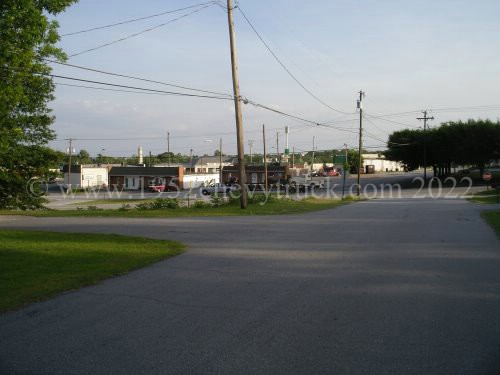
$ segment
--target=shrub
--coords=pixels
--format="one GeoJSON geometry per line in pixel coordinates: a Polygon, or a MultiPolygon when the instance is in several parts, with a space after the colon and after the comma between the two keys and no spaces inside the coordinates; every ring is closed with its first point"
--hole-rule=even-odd
{"type": "Polygon", "coordinates": [[[179,203],[178,199],[170,198],[161,198],[157,199],[153,200],[155,201],[140,203],[136,205],[136,209],[141,210],[150,210],[171,209],[175,209],[179,207],[179,203]]]}
{"type": "Polygon", "coordinates": [[[210,197],[210,205],[213,207],[221,207],[226,205],[230,203],[224,198],[224,196],[216,194],[212,194],[210,197]]]}
{"type": "Polygon", "coordinates": [[[193,205],[193,208],[197,208],[199,209],[211,207],[211,204],[202,200],[196,200],[193,205]]]}

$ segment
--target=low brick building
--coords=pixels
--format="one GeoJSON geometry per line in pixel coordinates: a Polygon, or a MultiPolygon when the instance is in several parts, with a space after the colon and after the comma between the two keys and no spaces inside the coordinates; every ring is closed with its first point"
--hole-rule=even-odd
{"type": "Polygon", "coordinates": [[[129,166],[123,167],[113,167],[109,173],[109,186],[119,190],[125,189],[126,190],[147,190],[148,186],[152,185],[169,184],[174,179],[178,179],[178,185],[182,187],[184,172],[184,167],[180,166],[172,167],[151,167],[129,166]]]}

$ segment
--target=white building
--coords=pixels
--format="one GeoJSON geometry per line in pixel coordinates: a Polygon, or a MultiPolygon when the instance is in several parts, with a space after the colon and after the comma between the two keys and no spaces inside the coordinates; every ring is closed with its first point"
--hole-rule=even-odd
{"type": "Polygon", "coordinates": [[[368,166],[373,166],[373,172],[391,172],[404,171],[404,167],[401,163],[394,161],[386,160],[384,155],[378,154],[372,153],[374,154],[362,154],[363,160],[363,166],[366,172],[368,166]]]}
{"type": "Polygon", "coordinates": [[[79,165],[72,165],[69,171],[67,165],[63,167],[64,177],[64,184],[68,185],[69,184],[74,188],[85,188],[100,187],[104,185],[108,185],[108,167],[102,167],[79,165]]]}

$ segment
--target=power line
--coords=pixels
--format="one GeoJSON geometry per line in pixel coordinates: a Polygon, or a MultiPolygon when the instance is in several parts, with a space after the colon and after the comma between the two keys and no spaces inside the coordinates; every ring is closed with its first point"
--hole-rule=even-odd
{"type": "Polygon", "coordinates": [[[183,15],[173,19],[169,21],[155,26],[127,36],[95,47],[76,53],[69,55],[69,57],[73,57],[78,56],[82,54],[106,47],[131,38],[145,33],[151,31],[179,20],[194,14],[202,10],[214,5],[213,3],[209,3],[209,4],[183,15]]]}
{"type": "Polygon", "coordinates": [[[173,94],[161,93],[148,92],[140,91],[128,90],[120,89],[116,89],[101,87],[91,86],[72,84],[63,83],[59,82],[54,82],[55,85],[60,86],[74,87],[81,88],[97,90],[104,91],[121,92],[128,93],[132,93],[150,95],[171,95],[173,94]]]}
{"type": "Polygon", "coordinates": [[[112,27],[121,25],[135,22],[160,16],[177,12],[188,9],[202,6],[208,4],[215,3],[215,1],[209,1],[211,2],[202,3],[186,7],[173,10],[155,14],[143,17],[132,19],[116,23],[92,28],[78,31],[64,34],[61,35],[62,37],[74,35],[93,31],[112,27]]]}
{"type": "Polygon", "coordinates": [[[42,59],[45,61],[61,65],[79,69],[98,73],[113,76],[125,78],[157,84],[174,87],[190,91],[194,91],[223,96],[226,96],[232,100],[233,96],[229,94],[222,93],[211,91],[193,88],[176,84],[168,83],[139,77],[110,72],[100,70],[93,68],[85,67],[77,65],[60,62],[55,60],[47,59],[42,59]]]}
{"type": "Polygon", "coordinates": [[[487,105],[485,106],[479,106],[463,107],[447,108],[443,108],[431,109],[428,111],[435,112],[458,112],[479,111],[495,111],[500,109],[500,105],[487,105]]]}
{"type": "Polygon", "coordinates": [[[282,67],[294,81],[312,97],[317,101],[328,108],[336,112],[344,114],[350,114],[350,113],[342,111],[332,107],[319,98],[313,93],[304,86],[290,71],[281,61],[261,36],[247,17],[241,8],[241,6],[237,6],[240,12],[251,28],[260,40],[275,59],[282,67]]]}
{"type": "Polygon", "coordinates": [[[390,134],[386,131],[380,128],[372,121],[368,118],[365,117],[366,122],[367,121],[377,129],[377,130],[386,135],[388,135],[390,134]]]}
{"type": "MultiPolygon", "coordinates": [[[[141,87],[116,84],[105,82],[85,79],[38,72],[31,72],[31,73],[50,77],[94,84],[114,87],[120,89],[108,89],[108,91],[128,92],[142,94],[158,94],[178,96],[212,99],[223,100],[234,100],[227,96],[223,97],[219,96],[193,94],[145,88],[141,87]]],[[[274,109],[265,105],[239,97],[246,104],[251,104],[256,107],[264,109],[292,119],[300,121],[312,125],[351,133],[355,133],[352,129],[348,129],[321,123],[274,109]]],[[[103,90],[104,88],[74,84],[71,86],[88,89],[103,90]]],[[[3,67],[3,68],[15,71],[20,71],[15,69],[3,67]]],[[[55,84],[64,85],[69,85],[58,82],[55,84]]]]}
{"type": "Polygon", "coordinates": [[[333,126],[334,125],[327,125],[314,121],[310,120],[297,116],[281,111],[275,109],[246,99],[245,100],[244,102],[246,102],[255,106],[256,107],[264,109],[281,115],[290,118],[304,122],[318,127],[322,127],[331,128],[336,130],[348,132],[352,132],[352,130],[342,128],[333,126]]]}
{"type": "Polygon", "coordinates": [[[419,127],[396,121],[387,119],[380,116],[375,116],[367,114],[365,116],[369,118],[373,118],[392,123],[405,126],[411,128],[413,128],[418,129],[419,127]]]}
{"type": "MultiPolygon", "coordinates": [[[[232,99],[225,97],[212,96],[204,95],[192,94],[176,92],[160,90],[124,85],[115,84],[98,81],[84,79],[72,77],[51,74],[41,73],[32,73],[50,77],[90,83],[102,85],[122,88],[136,90],[142,90],[137,93],[153,93],[166,94],[176,96],[180,96],[191,97],[212,99],[223,100],[232,100],[232,99]]],[[[90,88],[89,86],[85,88],[90,88]]]]}

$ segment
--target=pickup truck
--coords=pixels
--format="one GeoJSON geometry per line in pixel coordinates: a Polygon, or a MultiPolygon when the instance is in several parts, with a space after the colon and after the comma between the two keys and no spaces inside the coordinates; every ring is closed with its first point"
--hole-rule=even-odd
{"type": "Polygon", "coordinates": [[[288,181],[290,188],[296,190],[300,191],[311,190],[316,190],[324,187],[325,181],[324,177],[318,176],[312,176],[309,172],[308,174],[297,176],[291,177],[288,181]]]}

